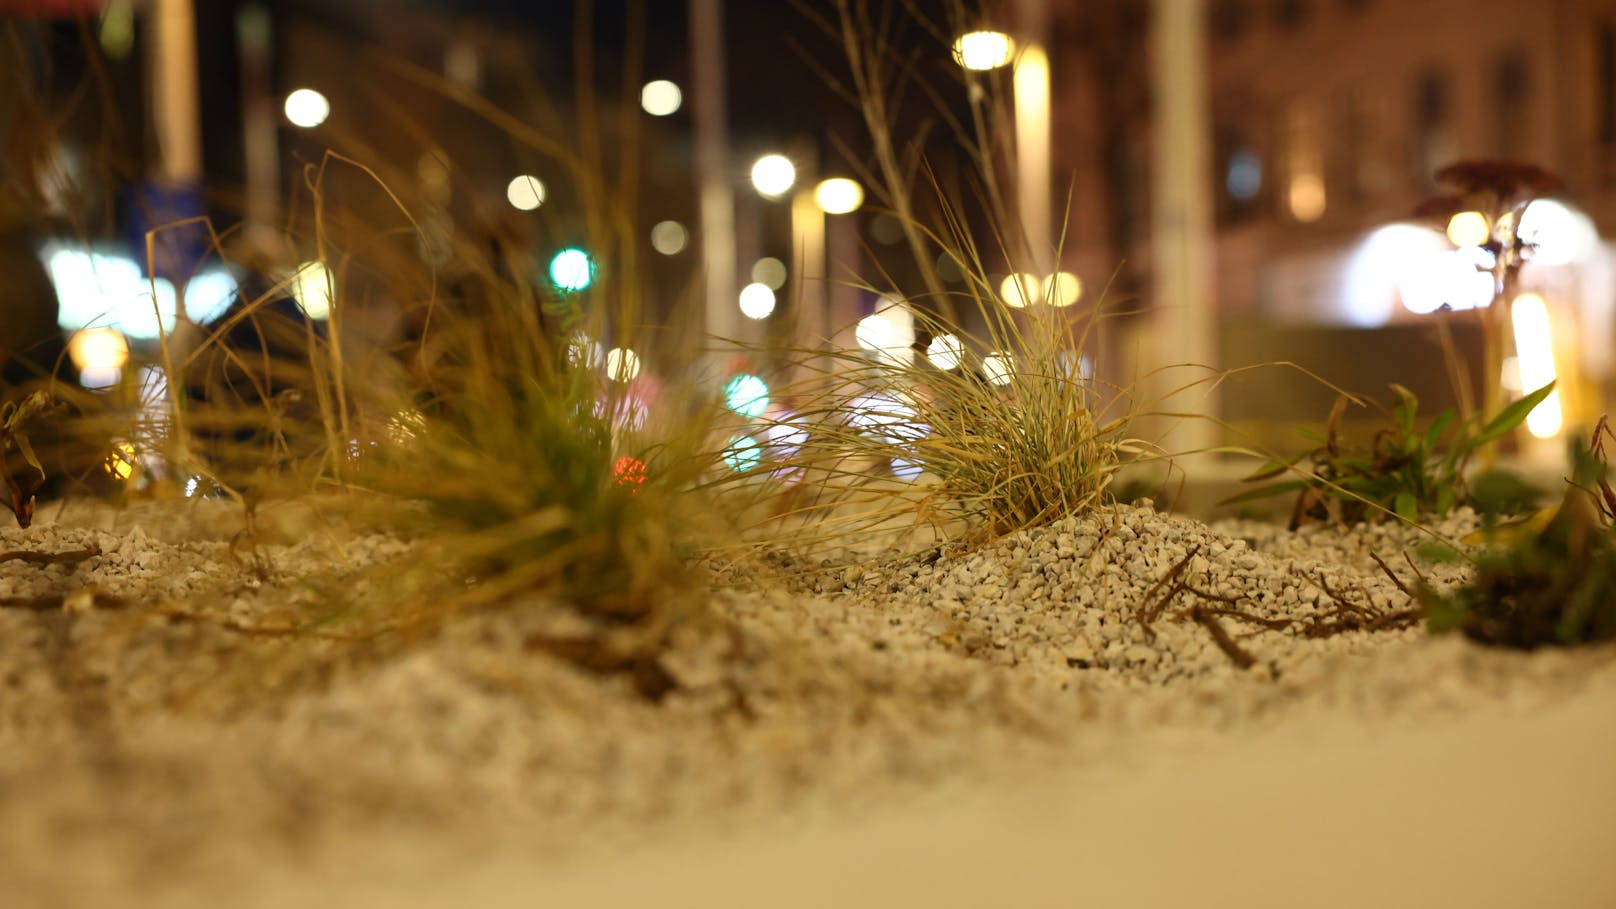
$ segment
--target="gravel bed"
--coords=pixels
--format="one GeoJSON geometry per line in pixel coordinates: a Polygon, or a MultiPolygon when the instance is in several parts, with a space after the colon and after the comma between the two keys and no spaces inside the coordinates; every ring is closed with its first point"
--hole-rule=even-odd
{"type": "MultiPolygon", "coordinates": [[[[334,584],[410,552],[389,536],[358,534],[307,506],[261,517],[250,536],[225,502],[122,513],[85,506],[0,535],[0,550],[100,550],[75,566],[0,561],[0,597],[68,596],[87,587],[109,598],[69,613],[0,608],[0,879],[21,880],[56,898],[90,884],[53,875],[51,856],[94,849],[114,882],[153,868],[227,868],[230,849],[293,861],[325,837],[402,824],[448,831],[517,823],[538,853],[630,838],[666,838],[798,812],[867,811],[946,782],[985,781],[1202,747],[1281,725],[1341,718],[1373,724],[1421,723],[1490,705],[1525,710],[1614,675],[1610,649],[1528,654],[1485,651],[1453,638],[1431,639],[1415,625],[1308,636],[1331,621],[1396,614],[1408,599],[1368,554],[1376,553],[1408,584],[1417,569],[1435,586],[1458,581],[1462,568],[1423,562],[1415,552],[1425,535],[1388,524],[1347,532],[1321,526],[1293,534],[1246,522],[1212,525],[1126,506],[1012,536],[982,550],[823,570],[805,585],[716,589],[711,598],[725,631],[681,633],[664,664],[680,685],[659,704],[637,696],[626,678],[582,672],[523,646],[554,610],[516,608],[466,619],[385,659],[349,659],[330,642],[242,633],[305,614],[334,584]]],[[[1453,540],[1475,525],[1462,513],[1432,529],[1453,540]]]]}

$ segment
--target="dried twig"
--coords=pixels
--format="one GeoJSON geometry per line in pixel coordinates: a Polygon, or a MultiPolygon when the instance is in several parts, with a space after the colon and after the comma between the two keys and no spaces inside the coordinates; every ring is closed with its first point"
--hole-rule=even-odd
{"type": "Polygon", "coordinates": [[[1256,663],[1256,658],[1234,641],[1228,632],[1211,612],[1199,606],[1192,606],[1188,613],[1190,618],[1207,630],[1216,645],[1239,669],[1248,669],[1256,663]]]}
{"type": "Polygon", "coordinates": [[[1184,588],[1177,580],[1185,570],[1194,556],[1198,554],[1199,546],[1192,546],[1186,554],[1146,591],[1138,615],[1141,623],[1147,631],[1151,631],[1153,623],[1178,593],[1183,592],[1184,588]],[[1151,602],[1164,587],[1169,587],[1156,603],[1151,602]]]}
{"type": "Polygon", "coordinates": [[[1409,596],[1413,595],[1407,587],[1401,580],[1377,554],[1372,551],[1369,554],[1372,560],[1380,567],[1383,572],[1401,592],[1409,596]]]}

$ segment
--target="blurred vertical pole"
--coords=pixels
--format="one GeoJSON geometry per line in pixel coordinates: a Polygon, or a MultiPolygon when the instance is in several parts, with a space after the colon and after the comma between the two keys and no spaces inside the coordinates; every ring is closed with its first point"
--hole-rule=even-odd
{"type": "MultiPolygon", "coordinates": [[[[830,335],[826,230],[827,216],[819,209],[811,189],[800,189],[792,196],[792,215],[793,260],[790,285],[795,327],[793,342],[805,348],[819,348],[826,343],[830,335]]],[[[792,384],[804,383],[811,385],[828,365],[815,358],[801,358],[792,384]]]]}
{"type": "Polygon", "coordinates": [[[149,24],[149,55],[154,123],[160,151],[157,178],[174,186],[193,184],[201,179],[202,164],[196,34],[193,0],[151,0],[152,20],[149,24]]]}
{"type": "MultiPolygon", "coordinates": [[[[1153,133],[1152,241],[1154,369],[1187,364],[1213,366],[1217,352],[1213,286],[1209,124],[1204,6],[1202,0],[1154,0],[1152,45],[1153,133]]],[[[1154,382],[1159,398],[1146,404],[1152,409],[1186,411],[1215,416],[1216,408],[1204,385],[1169,400],[1163,396],[1173,388],[1207,374],[1176,369],[1154,382]]],[[[1171,452],[1201,451],[1214,443],[1213,425],[1207,420],[1185,420],[1172,429],[1171,452]]]]}
{"type": "MultiPolygon", "coordinates": [[[[723,0],[690,0],[689,13],[693,90],[692,109],[695,126],[695,152],[700,212],[699,237],[703,262],[705,333],[709,339],[716,337],[736,338],[740,326],[735,283],[736,265],[733,188],[730,182],[725,81],[725,53],[722,24],[723,0]]],[[[705,357],[709,364],[719,360],[719,356],[705,357]]]]}
{"type": "Polygon", "coordinates": [[[260,3],[251,3],[238,10],[236,27],[241,69],[245,194],[244,216],[249,243],[255,248],[271,249],[279,216],[279,180],[278,118],[271,77],[272,21],[267,9],[260,3]]]}
{"type": "Polygon", "coordinates": [[[1048,26],[1048,0],[1017,0],[1016,7],[1020,47],[1013,75],[1014,120],[1015,124],[1017,208],[1031,259],[1025,267],[1036,274],[1046,275],[1053,271],[1054,262],[1052,226],[1050,69],[1046,51],[1048,26]]]}

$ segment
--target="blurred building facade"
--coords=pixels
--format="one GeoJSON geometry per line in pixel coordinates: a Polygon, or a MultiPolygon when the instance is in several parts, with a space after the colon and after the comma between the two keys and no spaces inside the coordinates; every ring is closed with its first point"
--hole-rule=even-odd
{"type": "MultiPolygon", "coordinates": [[[[1406,362],[1418,345],[1393,336],[1425,333],[1434,318],[1403,299],[1398,274],[1411,266],[1408,234],[1377,233],[1410,220],[1417,204],[1438,192],[1431,174],[1457,159],[1500,158],[1534,162],[1564,177],[1569,217],[1555,237],[1578,248],[1546,255],[1523,272],[1523,287],[1542,291],[1554,312],[1561,369],[1578,381],[1583,412],[1596,409],[1612,374],[1613,248],[1586,229],[1616,227],[1616,4],[1605,0],[1549,0],[1528,4],[1498,0],[1208,0],[1203,21],[1208,63],[1204,86],[1211,133],[1205,174],[1213,201],[1211,286],[1220,329],[1220,366],[1308,353],[1348,373],[1334,377],[1374,392],[1362,382],[1395,365],[1440,380],[1440,365],[1406,362]],[[1375,357],[1377,339],[1383,349],[1403,352],[1400,365],[1375,357]]],[[[1152,140],[1149,19],[1162,2],[1056,0],[1056,168],[1075,174],[1069,264],[1085,275],[1106,276],[1123,263],[1117,286],[1148,297],[1151,271],[1150,174],[1152,140]]],[[[1318,407],[1316,394],[1296,400],[1299,410],[1318,407]]]]}

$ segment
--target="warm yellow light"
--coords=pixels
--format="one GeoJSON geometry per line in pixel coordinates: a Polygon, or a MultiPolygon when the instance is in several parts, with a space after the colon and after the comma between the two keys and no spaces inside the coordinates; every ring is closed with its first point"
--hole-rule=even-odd
{"type": "Polygon", "coordinates": [[[1042,284],[1035,275],[1024,273],[1012,273],[1003,280],[1000,287],[1001,297],[1008,307],[1019,309],[1041,301],[1042,284]]]}
{"type": "Polygon", "coordinates": [[[983,358],[982,365],[983,374],[990,384],[998,386],[1006,385],[1012,381],[1014,374],[1014,361],[1008,353],[991,353],[983,358]]]}
{"type": "Polygon", "coordinates": [[[647,113],[654,116],[668,116],[678,111],[682,103],[682,92],[676,84],[667,80],[655,80],[644,85],[641,94],[641,107],[647,113]]]}
{"type": "Polygon", "coordinates": [[[301,264],[291,282],[290,293],[309,319],[322,320],[328,319],[332,302],[333,289],[330,272],[318,260],[301,264]]]}
{"type": "Polygon", "coordinates": [[[135,450],[132,444],[125,440],[120,439],[113,442],[112,450],[104,461],[104,467],[108,474],[121,481],[129,479],[134,472],[135,460],[135,450]]]}
{"type": "Polygon", "coordinates": [[[994,69],[1009,64],[1014,54],[1014,43],[1008,35],[996,31],[980,30],[967,33],[956,39],[953,44],[953,54],[955,61],[968,70],[983,71],[994,69]]]}
{"type": "MultiPolygon", "coordinates": [[[[1521,387],[1528,392],[1534,391],[1556,380],[1551,324],[1544,298],[1535,293],[1525,293],[1515,298],[1511,309],[1521,387]]],[[[1539,438],[1550,438],[1559,433],[1563,417],[1557,389],[1527,415],[1526,424],[1532,435],[1539,438]]]]}
{"type": "Polygon", "coordinates": [[[745,286],[739,293],[739,308],[748,319],[759,320],[766,318],[774,311],[776,302],[775,295],[769,287],[761,283],[753,283],[745,286]]]}
{"type": "Polygon", "coordinates": [[[326,121],[330,113],[330,104],[326,97],[318,91],[307,88],[300,88],[290,93],[285,100],[284,111],[288,120],[298,127],[307,128],[317,127],[326,121]]]}
{"type": "Polygon", "coordinates": [[[769,154],[757,159],[751,170],[751,180],[755,189],[765,197],[778,198],[788,192],[795,183],[796,176],[795,167],[789,159],[779,154],[769,154]]]}
{"type": "Polygon", "coordinates": [[[1061,307],[1069,306],[1079,301],[1083,289],[1081,280],[1074,273],[1062,271],[1055,273],[1043,286],[1043,298],[1050,306],[1061,307]]]}
{"type": "Polygon", "coordinates": [[[1316,221],[1324,215],[1327,203],[1325,184],[1321,176],[1313,173],[1303,173],[1296,176],[1291,180],[1289,190],[1289,207],[1296,220],[1306,223],[1316,221]]]}
{"type": "Polygon", "coordinates": [[[619,348],[613,348],[607,352],[605,359],[605,366],[607,377],[614,381],[626,383],[634,379],[640,373],[640,360],[637,354],[631,349],[619,348]]]}
{"type": "Polygon", "coordinates": [[[511,180],[507,187],[507,201],[514,207],[522,211],[532,211],[537,209],[545,202],[546,192],[544,184],[537,177],[523,174],[511,180]]]}
{"type": "Polygon", "coordinates": [[[69,342],[68,350],[71,360],[79,370],[120,370],[127,362],[129,350],[127,342],[122,333],[112,328],[90,328],[75,333],[69,342]]]}
{"type": "Polygon", "coordinates": [[[848,178],[837,177],[823,180],[815,189],[815,202],[821,210],[829,214],[846,214],[857,210],[862,203],[864,196],[862,188],[856,181],[848,178]]]}
{"type": "Polygon", "coordinates": [[[1485,215],[1477,211],[1464,211],[1456,214],[1451,217],[1446,230],[1447,236],[1454,245],[1461,247],[1480,246],[1486,243],[1490,237],[1490,226],[1485,215]]]}

